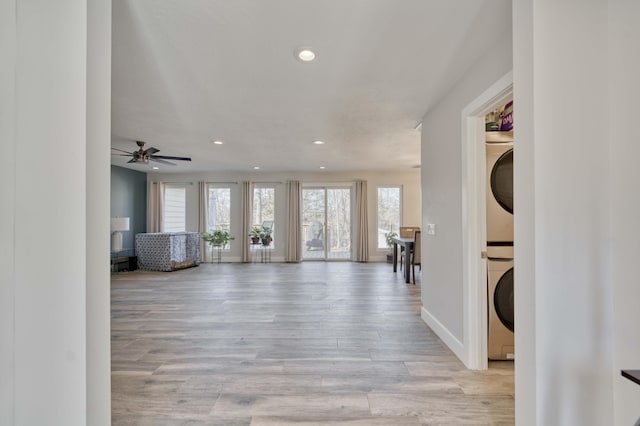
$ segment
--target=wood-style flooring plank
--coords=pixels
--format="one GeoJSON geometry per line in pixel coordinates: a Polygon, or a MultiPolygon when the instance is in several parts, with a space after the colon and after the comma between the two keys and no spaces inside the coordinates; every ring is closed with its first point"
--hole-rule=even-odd
{"type": "Polygon", "coordinates": [[[401,274],[394,274],[390,265],[341,262],[309,262],[300,264],[204,264],[194,268],[168,273],[137,271],[112,275],[112,425],[194,425],[255,426],[296,425],[397,426],[477,424],[488,425],[514,424],[513,363],[493,363],[487,372],[468,371],[420,319],[420,285],[405,284],[401,274]]]}

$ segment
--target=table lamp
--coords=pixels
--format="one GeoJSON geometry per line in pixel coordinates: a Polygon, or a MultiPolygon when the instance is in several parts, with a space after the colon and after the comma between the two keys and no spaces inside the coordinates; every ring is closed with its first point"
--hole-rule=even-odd
{"type": "Polygon", "coordinates": [[[129,231],[129,217],[116,217],[111,219],[112,243],[112,251],[118,251],[122,250],[122,235],[121,231],[129,231]]]}

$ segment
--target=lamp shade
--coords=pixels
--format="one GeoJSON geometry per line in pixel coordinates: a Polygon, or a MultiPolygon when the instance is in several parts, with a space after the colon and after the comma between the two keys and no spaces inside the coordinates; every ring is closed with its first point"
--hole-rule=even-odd
{"type": "Polygon", "coordinates": [[[116,218],[111,218],[111,231],[129,231],[129,217],[114,217],[116,218]]]}

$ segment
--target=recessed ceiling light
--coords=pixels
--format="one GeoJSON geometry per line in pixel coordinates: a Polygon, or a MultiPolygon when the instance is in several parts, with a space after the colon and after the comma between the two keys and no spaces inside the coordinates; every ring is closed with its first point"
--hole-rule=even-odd
{"type": "Polygon", "coordinates": [[[155,166],[153,166],[152,169],[155,170],[159,170],[159,167],[155,166]]]}
{"type": "Polygon", "coordinates": [[[258,166],[254,166],[253,168],[254,170],[258,170],[261,168],[258,166]]]}
{"type": "Polygon", "coordinates": [[[296,49],[295,54],[296,58],[301,61],[306,63],[311,62],[315,60],[316,56],[315,52],[310,48],[308,47],[300,47],[296,49]]]}
{"type": "Polygon", "coordinates": [[[325,142],[321,140],[316,140],[312,142],[314,143],[312,144],[320,145],[325,144],[325,142]]]}
{"type": "Polygon", "coordinates": [[[322,169],[325,169],[325,166],[321,166],[318,168],[322,169]]]}
{"type": "Polygon", "coordinates": [[[212,143],[216,145],[222,145],[223,143],[222,141],[218,140],[213,140],[212,143]]]}

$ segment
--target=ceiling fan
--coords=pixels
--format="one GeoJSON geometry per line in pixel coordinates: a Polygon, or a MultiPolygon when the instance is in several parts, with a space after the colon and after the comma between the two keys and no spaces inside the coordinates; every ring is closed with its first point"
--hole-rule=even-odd
{"type": "Polygon", "coordinates": [[[139,147],[139,150],[130,152],[115,148],[110,148],[113,150],[125,153],[123,154],[112,153],[112,155],[127,156],[133,156],[127,163],[142,163],[147,164],[151,161],[172,166],[177,164],[165,160],[170,160],[191,161],[191,157],[182,157],[170,156],[154,155],[161,150],[152,147],[144,149],[145,142],[141,141],[136,141],[136,143],[139,147]]]}

